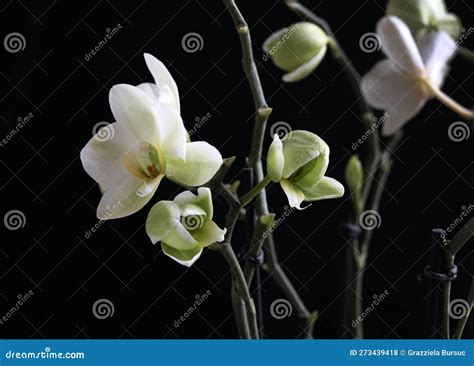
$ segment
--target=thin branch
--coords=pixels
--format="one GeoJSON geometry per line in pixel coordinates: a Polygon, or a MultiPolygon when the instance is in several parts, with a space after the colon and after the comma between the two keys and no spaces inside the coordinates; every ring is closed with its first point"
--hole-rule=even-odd
{"type": "MultiPolygon", "coordinates": [[[[248,80],[252,94],[256,111],[254,128],[251,146],[249,154],[249,165],[254,169],[254,177],[257,184],[264,179],[263,169],[261,160],[265,130],[267,121],[272,109],[267,105],[256,66],[254,61],[250,34],[248,26],[244,18],[240,12],[234,0],[223,0],[233,19],[241,41],[243,59],[242,61],[244,70],[248,80]]],[[[311,313],[307,309],[293,286],[281,268],[279,264],[273,240],[273,236],[269,235],[268,240],[265,242],[264,247],[267,269],[269,274],[287,295],[299,317],[304,319],[306,323],[312,323],[311,313]]],[[[262,190],[255,204],[255,215],[260,216],[269,214],[265,190],[262,190]]],[[[307,338],[311,338],[310,333],[307,338]]]]}

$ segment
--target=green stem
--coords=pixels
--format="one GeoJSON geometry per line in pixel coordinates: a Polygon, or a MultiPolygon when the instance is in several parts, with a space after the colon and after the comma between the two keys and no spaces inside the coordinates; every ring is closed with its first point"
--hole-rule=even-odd
{"type": "Polygon", "coordinates": [[[459,47],[458,46],[457,51],[458,56],[459,56],[470,62],[474,62],[474,51],[472,51],[464,47],[459,47]]]}
{"type": "MultiPolygon", "coordinates": [[[[232,247],[229,243],[223,243],[217,246],[217,247],[228,263],[232,274],[233,284],[233,291],[237,291],[239,299],[235,300],[234,298],[233,302],[243,301],[245,309],[247,322],[244,322],[245,318],[240,312],[236,316],[237,324],[242,333],[245,334],[245,328],[249,326],[251,338],[258,339],[258,329],[255,306],[250,294],[244,274],[232,247]]],[[[237,308],[234,305],[234,310],[237,308]]]]}
{"type": "Polygon", "coordinates": [[[469,292],[467,299],[467,303],[469,307],[464,315],[459,321],[457,325],[456,330],[453,336],[453,339],[461,339],[465,326],[466,325],[470,315],[474,306],[474,277],[471,281],[471,284],[469,292]]]}
{"type": "MultiPolygon", "coordinates": [[[[373,236],[375,230],[367,230],[360,245],[357,241],[353,243],[354,259],[356,268],[355,279],[355,291],[353,304],[355,317],[360,316],[363,308],[363,285],[365,268],[370,246],[373,236]]],[[[371,193],[372,199],[369,210],[378,211],[379,209],[384,190],[393,166],[393,161],[390,157],[392,153],[400,143],[403,133],[400,131],[392,138],[386,150],[381,155],[381,164],[377,166],[378,170],[377,177],[377,184],[371,193]]],[[[363,323],[356,321],[356,338],[362,339],[364,335],[363,323]]],[[[360,226],[357,216],[353,223],[360,226]]],[[[363,203],[364,207],[367,205],[367,197],[363,203]]]]}
{"type": "Polygon", "coordinates": [[[462,248],[474,235],[474,218],[471,218],[456,234],[449,242],[447,249],[454,257],[462,248]]]}
{"type": "MultiPolygon", "coordinates": [[[[248,253],[247,252],[246,258],[250,259],[253,258],[257,258],[261,251],[266,237],[269,233],[269,229],[273,223],[274,218],[275,214],[268,214],[268,215],[257,217],[256,224],[248,253]]],[[[250,286],[252,282],[253,277],[256,267],[258,264],[251,260],[247,260],[244,267],[244,273],[248,286],[250,286]]]]}
{"type": "MultiPolygon", "coordinates": [[[[252,138],[251,147],[249,153],[249,164],[252,168],[254,172],[255,181],[259,182],[264,179],[261,157],[263,148],[264,134],[268,118],[272,110],[267,105],[256,66],[254,61],[250,34],[248,26],[238,8],[234,0],[224,0],[224,3],[232,17],[240,38],[243,58],[242,62],[249,84],[252,94],[256,111],[254,128],[252,138]]],[[[307,309],[293,286],[280,267],[277,256],[273,240],[273,236],[269,235],[268,239],[264,245],[267,268],[270,268],[269,274],[284,292],[292,295],[288,297],[300,318],[304,318],[306,324],[311,324],[311,327],[306,327],[312,331],[312,324],[314,324],[314,317],[307,309]],[[270,257],[271,261],[267,262],[270,257]]],[[[261,190],[255,205],[255,215],[260,216],[269,214],[265,190],[261,190]]],[[[312,337],[307,331],[308,338],[312,337]]]]}
{"type": "Polygon", "coordinates": [[[268,176],[269,175],[265,176],[263,180],[261,180],[247,193],[243,196],[241,197],[240,202],[242,207],[244,207],[250,203],[256,196],[260,194],[261,191],[265,189],[265,188],[271,181],[270,177],[268,176]]]}

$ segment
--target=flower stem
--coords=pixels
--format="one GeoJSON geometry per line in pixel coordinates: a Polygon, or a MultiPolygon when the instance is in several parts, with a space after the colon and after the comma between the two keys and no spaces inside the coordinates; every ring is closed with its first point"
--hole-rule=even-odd
{"type": "Polygon", "coordinates": [[[474,235],[474,218],[471,218],[456,234],[449,242],[447,246],[447,249],[454,257],[461,249],[474,235]]]}
{"type": "Polygon", "coordinates": [[[472,62],[474,62],[474,51],[468,49],[464,47],[458,47],[457,50],[457,54],[466,60],[472,62]]]}
{"type": "MultiPolygon", "coordinates": [[[[254,171],[254,177],[256,182],[260,182],[264,177],[261,158],[263,146],[264,136],[267,120],[272,110],[267,105],[256,66],[253,57],[252,44],[248,26],[238,8],[234,0],[223,0],[234,21],[236,27],[241,41],[243,60],[243,67],[248,80],[254,101],[256,111],[254,127],[251,146],[249,154],[249,164],[254,171]]],[[[269,274],[272,278],[286,294],[290,294],[289,299],[296,310],[299,317],[305,319],[305,324],[315,324],[312,315],[307,309],[293,286],[280,267],[277,256],[273,240],[271,233],[264,244],[265,257],[267,268],[270,268],[269,274]],[[271,262],[267,262],[268,258],[271,258],[271,262]]],[[[255,205],[255,215],[260,216],[269,214],[265,190],[261,190],[257,201],[255,205]]],[[[312,338],[310,333],[306,331],[307,338],[312,338]]],[[[312,331],[312,326],[306,328],[312,331]]]]}
{"type": "Polygon", "coordinates": [[[247,193],[243,196],[242,196],[240,200],[242,207],[244,207],[252,201],[256,196],[260,194],[260,193],[271,181],[270,177],[268,176],[269,175],[265,176],[263,180],[261,180],[247,193]]]}
{"type": "Polygon", "coordinates": [[[471,283],[470,290],[467,299],[467,303],[469,307],[462,318],[459,321],[457,325],[456,330],[453,336],[453,339],[461,339],[465,326],[466,325],[470,315],[474,306],[474,277],[471,281],[471,283]]]}
{"type": "Polygon", "coordinates": [[[423,80],[425,84],[430,90],[433,94],[440,102],[453,111],[463,118],[470,120],[474,120],[474,110],[465,107],[461,105],[449,96],[436,86],[427,80],[423,80]]]}
{"type": "Polygon", "coordinates": [[[236,293],[239,295],[232,295],[233,303],[238,305],[233,307],[237,312],[236,316],[237,324],[240,330],[239,333],[243,334],[247,334],[246,328],[249,327],[250,338],[257,339],[259,338],[258,333],[258,329],[255,306],[250,294],[245,277],[234,251],[229,243],[223,243],[217,246],[216,246],[228,263],[232,274],[232,287],[233,285],[232,293],[236,293]],[[245,312],[245,317],[242,313],[239,303],[241,300],[244,304],[245,312]]]}
{"type": "Polygon", "coordinates": [[[268,231],[273,222],[275,214],[268,214],[270,215],[261,216],[257,218],[253,236],[251,241],[249,250],[246,256],[247,260],[244,267],[244,273],[248,286],[251,285],[255,270],[258,265],[258,261],[256,261],[262,249],[265,240],[265,236],[268,235],[268,231]]]}

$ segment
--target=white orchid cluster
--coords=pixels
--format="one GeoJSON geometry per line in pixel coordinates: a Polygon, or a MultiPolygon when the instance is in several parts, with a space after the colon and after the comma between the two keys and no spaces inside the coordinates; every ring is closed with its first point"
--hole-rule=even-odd
{"type": "MultiPolygon", "coordinates": [[[[99,130],[81,151],[81,159],[84,169],[102,187],[103,195],[97,209],[97,217],[103,220],[121,218],[139,211],[152,199],[162,180],[166,178],[184,187],[198,187],[196,196],[190,190],[180,193],[171,201],[160,201],[151,208],[146,223],[146,231],[153,244],[160,242],[164,253],[182,265],[191,266],[199,257],[205,247],[224,240],[226,228],[221,230],[213,220],[213,207],[211,190],[203,186],[213,178],[223,163],[221,153],[213,146],[204,141],[191,142],[180,115],[180,103],[177,85],[166,67],[152,55],[145,54],[145,60],[155,82],[136,85],[121,84],[113,86],[110,91],[109,103],[116,122],[104,127],[113,130],[105,140],[99,130]]],[[[268,169],[272,180],[280,182],[292,206],[299,208],[302,200],[311,201],[342,196],[344,189],[340,183],[331,178],[323,177],[329,162],[329,148],[318,136],[306,131],[293,131],[282,143],[276,135],[270,149],[268,169]]]]}
{"type": "MultiPolygon", "coordinates": [[[[329,165],[330,147],[317,135],[308,131],[294,130],[284,136],[274,135],[266,155],[262,152],[264,128],[271,109],[266,104],[253,56],[249,29],[234,0],[224,0],[239,33],[243,50],[243,63],[257,109],[256,120],[261,123],[254,131],[251,156],[247,161],[257,180],[255,186],[241,196],[237,191],[237,182],[222,183],[229,167],[217,148],[204,141],[192,141],[183,123],[177,84],[164,64],[150,54],[145,54],[145,61],[154,80],[136,86],[125,84],[114,85],[110,91],[109,104],[116,121],[103,128],[111,130],[106,139],[100,130],[81,151],[81,159],[84,169],[99,185],[103,194],[97,209],[97,216],[102,220],[122,218],[136,213],[151,201],[164,177],[185,189],[171,200],[160,200],[151,207],[146,220],[146,233],[153,244],[160,242],[163,253],[180,264],[190,267],[208,247],[221,251],[230,265],[232,276],[236,315],[240,336],[248,338],[258,338],[254,305],[249,290],[255,268],[241,266],[232,248],[231,237],[236,221],[248,204],[258,197],[254,211],[254,235],[249,247],[249,253],[255,261],[263,248],[270,251],[271,267],[282,278],[286,278],[278,262],[271,239],[267,248],[264,243],[272,233],[273,214],[269,212],[266,197],[262,192],[271,183],[278,183],[292,208],[301,210],[303,203],[338,198],[344,195],[345,188],[339,181],[326,175],[329,165]],[[221,227],[213,220],[214,212],[212,193],[215,187],[230,205],[225,227],[221,227]],[[262,155],[266,157],[266,176],[262,167],[262,155]]],[[[277,67],[285,71],[284,82],[297,82],[311,75],[329,52],[347,69],[354,90],[364,104],[361,118],[373,122],[374,116],[371,108],[384,111],[382,135],[395,135],[388,141],[396,141],[397,132],[419,112],[431,98],[435,98],[466,119],[474,119],[474,112],[460,105],[441,90],[448,71],[448,64],[457,50],[456,40],[462,27],[458,18],[446,10],[443,0],[388,0],[387,15],[377,22],[376,32],[386,59],[381,60],[361,78],[338,43],[327,24],[295,0],[287,0],[287,5],[297,12],[301,12],[312,22],[301,22],[275,32],[263,43],[263,49],[277,67]]],[[[371,235],[364,236],[359,246],[359,236],[365,227],[356,224],[366,208],[369,196],[373,205],[379,202],[389,169],[389,148],[381,153],[376,132],[373,154],[363,166],[357,155],[352,156],[346,165],[345,178],[354,210],[354,224],[349,224],[357,237],[353,246],[358,269],[363,273],[371,235]],[[371,184],[379,173],[382,177],[377,185],[371,184]]],[[[289,280],[277,281],[285,292],[298,296],[289,280]]],[[[301,313],[307,313],[309,338],[316,315],[303,309],[301,313]]],[[[353,302],[356,306],[362,298],[361,292],[353,302]]],[[[357,325],[357,336],[362,337],[361,326],[357,325]]],[[[296,298],[295,303],[301,308],[302,301],[296,298]]],[[[362,284],[357,282],[356,288],[360,291],[362,284]]],[[[360,274],[354,281],[362,281],[360,274]]]]}

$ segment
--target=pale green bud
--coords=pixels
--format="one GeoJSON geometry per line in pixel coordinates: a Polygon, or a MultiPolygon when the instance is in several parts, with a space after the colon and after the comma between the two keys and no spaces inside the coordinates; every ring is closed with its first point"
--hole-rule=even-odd
{"type": "Polygon", "coordinates": [[[312,23],[306,22],[299,22],[274,33],[264,42],[263,47],[266,57],[270,57],[275,65],[288,73],[282,77],[284,81],[291,82],[301,80],[313,72],[322,60],[327,50],[329,38],[325,32],[318,26],[312,23]]]}
{"type": "Polygon", "coordinates": [[[458,38],[460,34],[462,26],[458,17],[452,13],[448,13],[445,4],[443,0],[388,0],[386,14],[396,16],[404,21],[415,35],[420,32],[428,32],[433,30],[438,31],[445,31],[454,39],[458,38]]]}
{"type": "Polygon", "coordinates": [[[345,168],[345,180],[348,187],[352,194],[351,199],[354,204],[356,209],[356,213],[362,212],[362,204],[361,200],[364,175],[362,165],[358,155],[353,155],[348,161],[345,168]]]}
{"type": "Polygon", "coordinates": [[[281,141],[277,134],[275,135],[267,156],[267,173],[274,182],[279,182],[287,197],[291,207],[300,208],[300,204],[304,201],[314,201],[341,197],[344,192],[344,187],[336,180],[325,175],[329,162],[329,147],[321,138],[311,132],[305,131],[297,130],[289,133],[281,141]]]}

